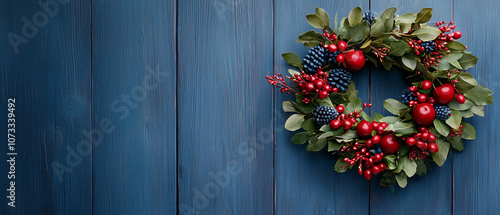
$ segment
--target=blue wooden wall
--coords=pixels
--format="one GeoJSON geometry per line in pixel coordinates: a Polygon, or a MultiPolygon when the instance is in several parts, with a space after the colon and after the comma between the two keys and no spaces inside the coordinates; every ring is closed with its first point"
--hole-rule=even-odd
{"type": "MultiPolygon", "coordinates": [[[[288,115],[282,112],[281,102],[291,97],[279,93],[266,83],[264,76],[274,73],[285,73],[289,67],[280,57],[280,53],[291,51],[304,55],[306,48],[295,42],[296,36],[310,29],[304,17],[318,6],[342,17],[357,6],[380,13],[388,7],[397,7],[400,13],[415,12],[424,7],[434,7],[434,21],[453,20],[464,35],[461,40],[481,60],[471,72],[481,84],[500,93],[499,28],[497,24],[500,2],[495,0],[414,0],[410,1],[386,0],[253,0],[151,0],[147,1],[65,0],[2,0],[0,8],[0,134],[0,189],[6,197],[8,188],[7,137],[7,98],[16,98],[16,208],[8,207],[6,198],[0,203],[0,214],[227,214],[494,214],[500,210],[499,153],[499,115],[495,104],[486,107],[486,118],[477,117],[468,121],[476,127],[478,139],[467,143],[465,152],[450,154],[443,168],[433,166],[425,177],[412,178],[406,189],[395,187],[381,188],[376,181],[368,182],[354,172],[339,174],[333,171],[335,160],[326,153],[307,153],[305,149],[290,142],[293,133],[284,130],[283,125],[288,115]],[[18,35],[16,45],[9,40],[14,34],[18,35]]],[[[374,103],[371,111],[385,113],[382,101],[388,97],[397,98],[405,85],[397,70],[389,72],[367,66],[354,77],[362,99],[374,103]]]]}

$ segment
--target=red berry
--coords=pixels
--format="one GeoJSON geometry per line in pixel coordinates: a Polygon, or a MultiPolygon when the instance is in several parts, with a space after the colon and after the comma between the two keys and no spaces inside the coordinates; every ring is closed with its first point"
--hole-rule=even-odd
{"type": "Polygon", "coordinates": [[[327,45],[329,46],[327,47],[330,52],[332,52],[332,53],[337,51],[337,46],[334,44],[329,44],[331,45],[327,45]]]}
{"type": "Polygon", "coordinates": [[[428,145],[428,148],[431,153],[435,153],[439,151],[439,149],[437,145],[438,144],[432,143],[428,145]]]}
{"type": "Polygon", "coordinates": [[[379,169],[380,167],[381,172],[383,172],[387,169],[387,165],[384,163],[380,163],[379,165],[378,163],[379,169]]]}
{"type": "Polygon", "coordinates": [[[315,88],[313,83],[307,83],[305,86],[305,90],[309,92],[313,90],[315,89],[313,88],[315,88]]]}
{"type": "Polygon", "coordinates": [[[436,102],[443,105],[446,105],[452,101],[455,97],[455,93],[454,89],[452,85],[448,83],[446,83],[438,87],[435,88],[433,92],[433,96],[436,102]]]}
{"type": "Polygon", "coordinates": [[[335,119],[330,122],[330,127],[335,130],[341,127],[342,125],[342,124],[339,120],[335,119]]]}
{"type": "Polygon", "coordinates": [[[425,147],[425,143],[422,141],[418,140],[416,144],[417,148],[423,149],[425,147]]]}
{"type": "Polygon", "coordinates": [[[465,103],[466,99],[465,101],[465,98],[463,94],[458,94],[456,97],[457,102],[461,104],[465,103]]]}
{"type": "Polygon", "coordinates": [[[341,114],[343,113],[345,109],[343,105],[338,105],[336,108],[336,109],[340,115],[341,114]]]}
{"type": "Polygon", "coordinates": [[[429,139],[430,135],[430,133],[422,133],[420,137],[421,140],[423,141],[427,141],[429,139]]]}
{"type": "Polygon", "coordinates": [[[349,120],[344,120],[342,124],[342,127],[346,130],[350,129],[351,127],[352,129],[352,122],[349,120]]]}
{"type": "Polygon", "coordinates": [[[321,80],[317,80],[314,84],[317,90],[318,89],[322,89],[324,86],[324,82],[321,80]]]}
{"type": "Polygon", "coordinates": [[[427,98],[427,94],[421,94],[417,97],[417,101],[421,103],[422,103],[426,102],[427,98]]]}
{"type": "Polygon", "coordinates": [[[373,174],[376,175],[380,173],[381,172],[379,167],[377,166],[373,166],[375,167],[372,167],[373,174]]]}
{"type": "Polygon", "coordinates": [[[380,162],[382,160],[383,156],[379,154],[375,154],[373,157],[373,161],[376,163],[380,162]]]}
{"type": "Polygon", "coordinates": [[[380,143],[381,139],[382,138],[378,135],[374,135],[376,136],[373,136],[371,140],[373,141],[373,144],[377,144],[380,143]]]}
{"type": "Polygon", "coordinates": [[[423,133],[427,132],[427,128],[425,127],[418,127],[417,129],[419,133],[423,133]]]}
{"type": "Polygon", "coordinates": [[[414,107],[414,108],[412,112],[412,116],[413,120],[417,125],[424,126],[428,126],[432,124],[435,118],[436,113],[434,107],[427,103],[421,103],[414,107]]]}
{"type": "Polygon", "coordinates": [[[331,86],[327,84],[324,86],[324,89],[329,92],[332,90],[331,86]]]}
{"type": "Polygon", "coordinates": [[[358,168],[358,171],[359,175],[363,175],[363,170],[360,168],[358,168]]]}
{"type": "Polygon", "coordinates": [[[357,118],[352,117],[354,118],[351,118],[349,119],[353,125],[357,122],[356,119],[357,118]]]}
{"type": "Polygon", "coordinates": [[[373,127],[376,128],[379,126],[379,123],[375,121],[373,121],[372,124],[373,127]]]}
{"type": "Polygon", "coordinates": [[[336,58],[337,62],[339,63],[343,63],[344,61],[344,55],[342,54],[338,54],[336,58]]]}
{"type": "Polygon", "coordinates": [[[340,41],[337,45],[338,49],[341,51],[345,51],[347,48],[347,43],[344,41],[340,41]]]}
{"type": "Polygon", "coordinates": [[[412,86],[408,89],[412,92],[415,92],[419,89],[415,86],[412,86]]]}
{"type": "Polygon", "coordinates": [[[361,70],[364,66],[365,62],[365,58],[363,54],[360,50],[355,50],[357,51],[351,51],[346,53],[345,55],[345,59],[346,65],[348,70],[353,71],[357,71],[361,70]]]}
{"type": "Polygon", "coordinates": [[[373,173],[371,169],[367,169],[367,171],[366,169],[363,175],[367,180],[369,180],[373,177],[373,173]]]}
{"type": "Polygon", "coordinates": [[[460,39],[462,37],[462,33],[459,31],[453,33],[453,38],[456,39],[460,39]]]}
{"type": "Polygon", "coordinates": [[[432,143],[436,141],[436,138],[434,134],[430,133],[429,134],[428,142],[432,143]]]}
{"type": "Polygon", "coordinates": [[[407,140],[406,138],[406,144],[411,147],[412,145],[413,147],[416,143],[417,142],[415,138],[411,137],[410,136],[407,140]]]}
{"type": "Polygon", "coordinates": [[[370,139],[369,138],[366,142],[366,146],[369,147],[373,147],[374,145],[372,140],[370,139]]]}
{"type": "Polygon", "coordinates": [[[370,122],[365,120],[363,120],[359,122],[356,129],[357,132],[360,137],[367,137],[371,136],[371,134],[373,130],[373,128],[370,122]]]}
{"type": "Polygon", "coordinates": [[[382,138],[380,145],[380,146],[382,150],[385,154],[393,154],[397,152],[399,150],[400,146],[399,142],[396,136],[394,135],[387,135],[383,137],[382,138]]]}
{"type": "Polygon", "coordinates": [[[432,85],[432,83],[428,80],[424,80],[421,85],[421,87],[424,91],[425,90],[431,89],[432,85]]]}
{"type": "Polygon", "coordinates": [[[388,124],[386,122],[382,122],[378,125],[384,129],[388,127],[388,124]]]}
{"type": "Polygon", "coordinates": [[[319,92],[318,96],[320,99],[324,99],[328,97],[328,92],[325,90],[319,92]]]}

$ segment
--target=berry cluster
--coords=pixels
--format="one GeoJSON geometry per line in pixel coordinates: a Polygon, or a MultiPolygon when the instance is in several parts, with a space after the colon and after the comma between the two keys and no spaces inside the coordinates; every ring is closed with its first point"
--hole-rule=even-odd
{"type": "MultiPolygon", "coordinates": [[[[358,166],[358,173],[364,176],[369,181],[373,176],[385,171],[387,169],[387,165],[381,161],[384,157],[384,153],[373,153],[369,150],[367,145],[359,142],[355,142],[354,144],[350,145],[345,145],[341,150],[341,152],[354,152],[354,155],[350,158],[346,157],[342,160],[348,163],[341,168],[345,168],[348,164],[349,165],[353,166],[357,164],[358,166]]],[[[380,142],[380,137],[378,136],[378,142],[380,142]]]]}
{"type": "Polygon", "coordinates": [[[436,143],[435,144],[436,138],[434,134],[430,133],[430,130],[425,127],[418,127],[419,133],[414,134],[412,137],[404,138],[401,139],[405,140],[406,145],[410,146],[409,156],[410,160],[419,159],[423,159],[430,155],[432,153],[436,153],[439,149],[436,143]]]}
{"type": "Polygon", "coordinates": [[[451,137],[453,137],[457,135],[462,135],[463,133],[463,125],[461,125],[460,124],[459,129],[454,129],[449,133],[451,137]]]}
{"type": "MultiPolygon", "coordinates": [[[[344,58],[343,53],[342,55],[340,51],[336,51],[334,52],[328,51],[326,54],[326,60],[329,65],[337,65],[343,62],[344,58]],[[336,59],[339,58],[338,60],[336,59]]],[[[332,43],[331,45],[333,45],[332,43]]]]}
{"type": "Polygon", "coordinates": [[[346,91],[349,86],[350,82],[351,82],[352,74],[346,70],[344,69],[338,68],[330,71],[328,79],[328,84],[335,88],[338,88],[338,92],[342,92],[346,91]]]}
{"type": "MultiPolygon", "coordinates": [[[[303,71],[301,75],[297,74],[292,79],[293,82],[296,83],[301,90],[301,94],[306,96],[314,97],[316,94],[318,98],[323,99],[327,98],[330,92],[336,92],[339,90],[336,88],[332,88],[328,83],[328,74],[324,72],[320,68],[316,74],[311,75],[307,74],[303,71]],[[313,95],[311,96],[311,92],[313,95]]],[[[308,103],[309,99],[307,99],[304,103],[308,103]]]]}
{"type": "Polygon", "coordinates": [[[444,121],[448,119],[451,115],[451,109],[447,106],[442,105],[438,104],[434,104],[434,108],[436,113],[436,119],[438,119],[444,121]]]}
{"type": "Polygon", "coordinates": [[[435,51],[436,49],[435,42],[433,41],[425,41],[420,44],[422,48],[423,46],[424,48],[425,53],[430,54],[430,53],[435,51]]]}
{"type": "Polygon", "coordinates": [[[313,74],[317,73],[320,68],[325,65],[325,54],[326,50],[321,46],[317,46],[315,47],[310,49],[307,53],[303,61],[304,62],[304,66],[303,71],[304,71],[309,74],[313,74]]]}
{"type": "Polygon", "coordinates": [[[323,106],[318,106],[313,112],[313,121],[319,126],[324,125],[330,123],[332,120],[337,118],[339,114],[337,110],[335,108],[323,106]]]}
{"type": "MultiPolygon", "coordinates": [[[[289,86],[287,84],[281,73],[277,73],[279,74],[271,76],[266,76],[266,79],[268,79],[268,83],[278,88],[280,88],[280,92],[284,93],[285,92],[288,94],[292,93],[290,92],[299,93],[296,90],[289,86]]],[[[289,78],[290,80],[290,77],[286,77],[289,78]]]]}
{"type": "Polygon", "coordinates": [[[337,105],[336,109],[339,114],[337,118],[330,121],[330,127],[335,130],[340,128],[341,127],[346,130],[350,129],[357,123],[357,119],[361,118],[360,112],[365,111],[363,110],[367,107],[371,107],[373,105],[371,104],[364,103],[363,105],[363,109],[359,112],[355,110],[351,113],[344,114],[345,109],[343,105],[337,105]]]}
{"type": "Polygon", "coordinates": [[[375,20],[375,18],[374,14],[370,11],[367,11],[363,12],[363,20],[366,20],[368,25],[368,26],[372,27],[371,26],[375,20]]]}

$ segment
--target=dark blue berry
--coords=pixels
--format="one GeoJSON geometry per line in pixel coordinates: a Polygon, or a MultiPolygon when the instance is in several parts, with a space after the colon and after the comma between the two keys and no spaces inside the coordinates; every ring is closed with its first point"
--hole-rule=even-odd
{"type": "Polygon", "coordinates": [[[318,106],[313,112],[313,121],[319,126],[327,124],[329,124],[332,120],[337,118],[339,114],[335,108],[323,106],[318,106]]]}
{"type": "Polygon", "coordinates": [[[374,155],[375,154],[381,153],[382,151],[380,147],[380,144],[378,144],[374,145],[370,150],[370,153],[374,155]]]}
{"type": "Polygon", "coordinates": [[[310,49],[307,53],[304,59],[304,66],[303,71],[309,74],[313,74],[317,73],[318,68],[321,66],[321,67],[325,65],[325,55],[326,49],[325,49],[321,46],[317,46],[315,47],[310,49]]]}
{"type": "Polygon", "coordinates": [[[425,52],[428,54],[436,50],[435,42],[433,41],[424,41],[426,42],[422,42],[420,45],[425,48],[425,52]]]}
{"type": "Polygon", "coordinates": [[[403,103],[407,105],[409,105],[409,102],[413,100],[414,101],[418,100],[417,99],[417,97],[415,93],[410,91],[411,90],[407,89],[403,92],[402,99],[403,103]]]}
{"type": "Polygon", "coordinates": [[[333,53],[328,50],[326,52],[326,62],[331,65],[337,65],[338,63],[337,58],[336,60],[337,56],[342,52],[338,51],[334,52],[333,53]]]}
{"type": "Polygon", "coordinates": [[[351,81],[352,75],[350,72],[345,69],[339,68],[337,68],[330,71],[328,79],[328,84],[333,88],[338,88],[338,91],[341,92],[346,91],[351,81]]]}
{"type": "Polygon", "coordinates": [[[366,20],[368,25],[371,26],[374,21],[375,21],[375,17],[373,13],[370,11],[365,11],[363,14],[363,20],[366,20]]]}
{"type": "Polygon", "coordinates": [[[451,110],[448,106],[442,105],[436,103],[435,102],[434,107],[436,114],[436,119],[442,120],[443,121],[447,120],[450,116],[451,114],[451,110]]]}

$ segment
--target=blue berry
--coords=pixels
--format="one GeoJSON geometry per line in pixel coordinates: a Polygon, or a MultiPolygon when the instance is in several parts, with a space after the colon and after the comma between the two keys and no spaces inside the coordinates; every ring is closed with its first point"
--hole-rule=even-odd
{"type": "Polygon", "coordinates": [[[307,53],[304,59],[304,66],[303,71],[309,74],[313,74],[317,73],[318,68],[325,65],[325,55],[326,49],[325,49],[321,46],[317,46],[315,47],[310,49],[307,53]]]}
{"type": "Polygon", "coordinates": [[[365,11],[363,14],[363,20],[366,20],[368,25],[371,26],[374,21],[375,21],[375,17],[373,13],[370,11],[365,11]]]}
{"type": "Polygon", "coordinates": [[[337,65],[338,63],[337,58],[336,60],[337,56],[342,52],[338,51],[334,52],[333,53],[328,50],[326,52],[326,62],[331,65],[337,65]]]}
{"type": "Polygon", "coordinates": [[[436,114],[436,119],[442,120],[443,121],[447,120],[450,116],[451,114],[451,110],[448,106],[442,105],[436,103],[435,102],[434,107],[436,114]]]}
{"type": "Polygon", "coordinates": [[[333,88],[338,88],[338,91],[341,92],[346,91],[351,81],[352,75],[350,72],[345,69],[339,68],[337,68],[330,71],[328,79],[328,84],[333,88]]]}
{"type": "Polygon", "coordinates": [[[382,151],[380,147],[380,144],[377,144],[375,145],[370,149],[370,153],[375,154],[382,153],[382,151]]]}
{"type": "Polygon", "coordinates": [[[428,54],[436,50],[435,42],[433,41],[424,41],[426,42],[422,42],[420,45],[425,48],[425,52],[428,54]]]}
{"type": "Polygon", "coordinates": [[[320,126],[323,125],[330,123],[332,120],[337,118],[339,114],[335,108],[323,106],[318,106],[313,112],[313,120],[316,124],[320,126]]]}
{"type": "Polygon", "coordinates": [[[408,89],[407,89],[403,92],[402,99],[403,103],[407,105],[409,105],[409,102],[413,100],[414,101],[418,100],[417,99],[417,97],[414,92],[412,92],[408,89]]]}

